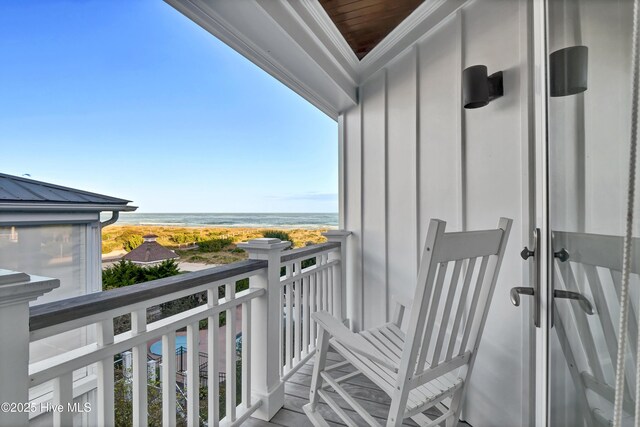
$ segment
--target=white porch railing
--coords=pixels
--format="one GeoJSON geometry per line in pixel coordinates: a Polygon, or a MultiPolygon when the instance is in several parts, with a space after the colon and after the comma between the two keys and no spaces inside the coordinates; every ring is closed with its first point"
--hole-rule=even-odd
{"type": "Polygon", "coordinates": [[[98,425],[114,425],[114,356],[131,350],[130,372],[125,376],[130,383],[134,425],[148,424],[148,365],[149,343],[162,340],[162,356],[160,384],[162,391],[162,425],[175,425],[177,414],[185,416],[188,425],[239,425],[250,416],[269,420],[284,405],[284,381],[313,354],[317,328],[310,320],[310,314],[318,310],[326,310],[344,319],[344,297],[341,250],[348,232],[330,232],[328,243],[282,252],[290,244],[276,239],[257,239],[238,245],[249,252],[249,260],[228,265],[94,294],[87,295],[28,308],[28,298],[34,299],[56,286],[56,280],[22,276],[0,275],[0,321],[9,321],[8,312],[14,321],[28,323],[15,328],[0,328],[0,378],[12,378],[24,388],[7,381],[0,382],[0,401],[17,404],[29,402],[28,389],[49,383],[52,391],[29,408],[16,407],[16,412],[0,412],[0,425],[28,425],[30,411],[38,411],[44,402],[52,410],[54,426],[67,426],[73,422],[73,399],[78,393],[78,381],[74,382],[74,371],[89,367],[97,389],[96,413],[98,425]],[[96,342],[27,365],[29,343],[91,325],[96,327],[96,342]],[[206,304],[147,324],[147,308],[206,291],[206,304]],[[176,405],[177,374],[175,352],[176,331],[186,328],[187,352],[186,380],[178,390],[186,395],[185,404],[176,405]],[[206,415],[201,420],[200,384],[200,323],[207,320],[206,415]],[[236,377],[236,310],[242,306],[241,330],[242,334],[239,383],[236,377]],[[131,313],[131,330],[114,336],[113,319],[131,313]],[[219,404],[219,358],[225,352],[225,401],[219,404]],[[220,341],[218,324],[219,314],[226,312],[226,336],[220,341]],[[236,293],[236,281],[249,278],[249,289],[236,293]],[[224,404],[225,416],[220,420],[220,404],[224,404]],[[224,287],[224,298],[218,299],[219,287],[224,287]],[[236,401],[237,386],[241,388],[240,402],[236,401]],[[1,298],[10,285],[10,297],[1,298]],[[281,277],[282,268],[287,273],[281,277]]]}

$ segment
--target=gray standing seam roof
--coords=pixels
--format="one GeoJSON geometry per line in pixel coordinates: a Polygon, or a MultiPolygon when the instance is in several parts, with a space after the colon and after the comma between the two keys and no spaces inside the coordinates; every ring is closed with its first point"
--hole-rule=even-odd
{"type": "Polygon", "coordinates": [[[51,204],[88,205],[124,206],[131,202],[127,200],[70,188],[25,178],[0,173],[0,205],[3,203],[16,203],[32,204],[44,203],[51,204]]]}

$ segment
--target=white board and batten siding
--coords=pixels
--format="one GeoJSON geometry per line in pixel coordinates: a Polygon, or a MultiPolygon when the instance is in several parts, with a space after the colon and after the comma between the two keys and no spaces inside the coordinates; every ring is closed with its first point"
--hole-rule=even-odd
{"type": "Polygon", "coordinates": [[[476,427],[527,424],[526,399],[528,369],[524,365],[529,325],[528,310],[512,307],[507,293],[513,285],[528,286],[528,267],[519,257],[520,248],[529,244],[530,216],[530,148],[531,140],[527,106],[527,36],[527,5],[525,1],[477,0],[468,3],[366,80],[359,88],[359,105],[344,112],[339,123],[343,142],[344,228],[354,232],[349,251],[348,278],[354,284],[351,296],[362,302],[362,313],[349,313],[357,328],[369,328],[389,320],[393,312],[392,294],[410,299],[413,294],[418,263],[430,218],[446,220],[448,231],[493,228],[500,216],[514,218],[513,232],[508,246],[463,412],[464,419],[476,427]],[[460,85],[462,69],[477,64],[486,64],[490,73],[503,70],[505,96],[480,109],[464,110],[461,105],[460,85]]]}

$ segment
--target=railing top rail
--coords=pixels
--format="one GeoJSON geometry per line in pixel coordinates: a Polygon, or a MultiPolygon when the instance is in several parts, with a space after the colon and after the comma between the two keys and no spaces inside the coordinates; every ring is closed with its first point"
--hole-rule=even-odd
{"type": "Polygon", "coordinates": [[[267,261],[261,260],[247,260],[195,272],[191,272],[156,280],[111,290],[94,293],[71,298],[35,306],[30,308],[30,332],[70,321],[98,314],[151,299],[169,295],[173,293],[238,276],[246,273],[250,273],[267,267],[267,261]]]}
{"type": "Polygon", "coordinates": [[[311,258],[315,254],[339,248],[341,244],[338,242],[327,242],[296,249],[284,252],[281,258],[281,263],[291,262],[295,260],[302,259],[311,258]]]}

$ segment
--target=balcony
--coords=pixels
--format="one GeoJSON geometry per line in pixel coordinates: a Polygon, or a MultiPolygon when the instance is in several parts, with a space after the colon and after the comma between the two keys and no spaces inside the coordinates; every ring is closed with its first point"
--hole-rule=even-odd
{"type": "Polygon", "coordinates": [[[326,310],[343,319],[346,311],[344,282],[342,273],[343,249],[348,232],[327,232],[328,243],[283,252],[290,244],[276,239],[256,239],[240,245],[249,253],[249,260],[126,287],[29,307],[27,302],[58,286],[58,280],[2,271],[5,308],[0,313],[2,323],[13,327],[0,329],[1,341],[15,343],[0,350],[4,363],[0,365],[0,377],[15,379],[0,384],[0,400],[7,402],[29,402],[29,410],[3,414],[2,425],[27,425],[30,419],[49,411],[56,426],[78,425],[78,411],[55,410],[68,407],[80,395],[95,388],[95,401],[89,412],[89,424],[115,425],[114,388],[118,382],[127,383],[125,398],[130,402],[133,425],[148,425],[152,404],[160,404],[162,425],[240,425],[252,418],[251,423],[261,425],[270,419],[299,426],[307,418],[291,409],[301,407],[306,391],[300,381],[314,352],[317,328],[310,316],[315,311],[326,310]],[[30,343],[81,328],[95,328],[95,342],[42,360],[27,354],[30,343]],[[148,322],[147,310],[160,304],[206,291],[206,303],[163,319],[148,322]],[[131,314],[131,331],[114,334],[113,318],[131,314]],[[186,351],[179,354],[186,366],[179,368],[174,350],[177,336],[186,337],[186,351]],[[161,356],[154,366],[149,346],[161,341],[161,356]],[[208,327],[218,321],[220,313],[226,313],[224,336],[219,336],[221,329],[208,327]],[[249,278],[249,289],[235,293],[235,282],[249,278]],[[147,398],[153,386],[161,398],[159,403],[147,398]],[[236,321],[241,324],[241,342],[236,343],[236,321]],[[28,376],[29,391],[17,386],[28,376]],[[235,316],[240,307],[242,316],[235,316]]]}

